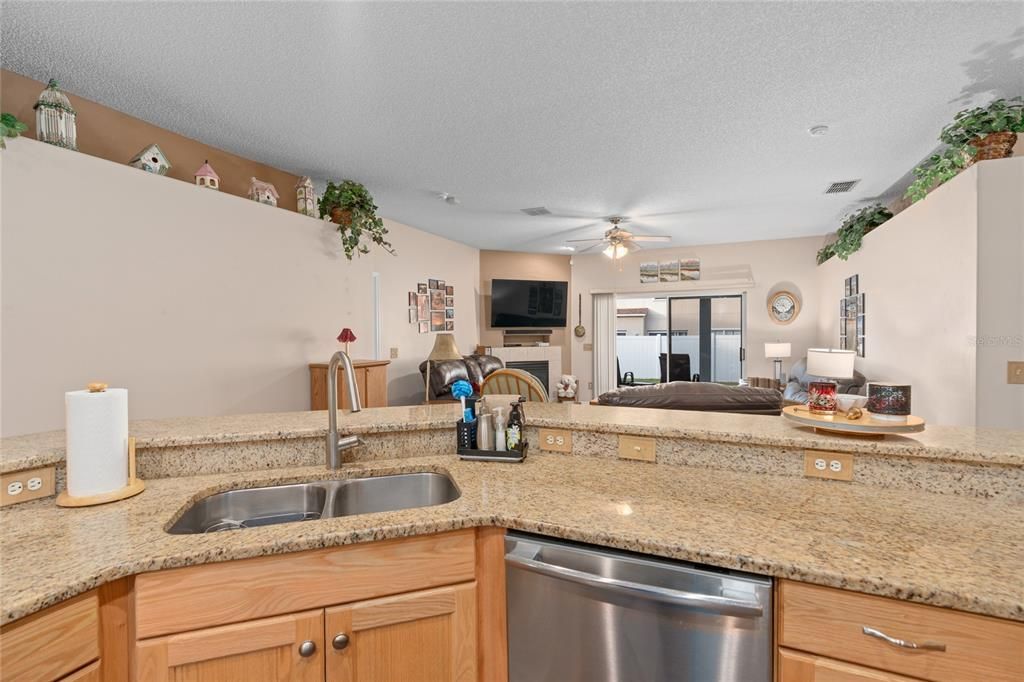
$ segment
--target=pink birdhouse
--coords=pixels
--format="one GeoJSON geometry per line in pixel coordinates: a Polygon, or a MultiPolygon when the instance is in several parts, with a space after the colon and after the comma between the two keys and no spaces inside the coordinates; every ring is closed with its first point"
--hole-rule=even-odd
{"type": "Polygon", "coordinates": [[[348,354],[349,350],[349,344],[357,340],[357,338],[351,329],[346,327],[342,329],[337,338],[338,341],[344,344],[345,348],[345,353],[348,354]]]}

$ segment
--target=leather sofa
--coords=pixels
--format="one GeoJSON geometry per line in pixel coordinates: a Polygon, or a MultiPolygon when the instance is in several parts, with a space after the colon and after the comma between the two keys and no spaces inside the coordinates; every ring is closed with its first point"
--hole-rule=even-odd
{"type": "MultiPolygon", "coordinates": [[[[784,388],[783,399],[788,404],[806,404],[809,399],[807,391],[810,381],[826,380],[828,379],[807,373],[806,358],[802,358],[792,366],[788,382],[784,388]]],[[[835,380],[838,386],[838,393],[865,395],[867,379],[863,374],[858,371],[854,370],[854,378],[835,380]]]]}
{"type": "MultiPolygon", "coordinates": [[[[477,391],[481,387],[485,378],[495,371],[504,367],[503,360],[490,355],[478,355],[474,354],[465,356],[460,360],[451,360],[435,362],[431,362],[430,400],[454,400],[451,394],[451,387],[456,381],[463,380],[469,381],[477,391]]],[[[426,371],[427,361],[420,363],[419,369],[422,379],[426,382],[426,371]]]]}
{"type": "Polygon", "coordinates": [[[676,381],[657,385],[623,387],[601,394],[595,402],[600,405],[698,411],[705,411],[747,414],[780,415],[782,407],[782,393],[775,389],[744,386],[730,386],[707,382],[676,381]]]}

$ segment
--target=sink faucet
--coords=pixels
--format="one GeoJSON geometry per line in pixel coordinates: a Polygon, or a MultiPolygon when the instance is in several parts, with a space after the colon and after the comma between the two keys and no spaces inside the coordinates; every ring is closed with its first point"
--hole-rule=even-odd
{"type": "Polygon", "coordinates": [[[330,360],[327,373],[327,395],[329,426],[326,451],[327,455],[326,465],[330,469],[338,469],[341,465],[341,452],[357,446],[363,442],[355,435],[339,437],[337,422],[338,401],[337,392],[337,376],[339,363],[344,364],[346,382],[350,406],[353,413],[361,411],[360,401],[354,378],[354,373],[350,357],[343,351],[336,351],[330,360]]]}

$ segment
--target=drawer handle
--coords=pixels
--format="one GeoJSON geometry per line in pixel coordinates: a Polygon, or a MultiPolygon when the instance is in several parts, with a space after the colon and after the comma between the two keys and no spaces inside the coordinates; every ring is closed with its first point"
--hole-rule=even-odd
{"type": "Polygon", "coordinates": [[[892,637],[874,628],[863,626],[862,629],[863,634],[880,639],[893,646],[905,649],[946,652],[946,645],[938,642],[927,642],[917,643],[903,640],[892,637]]]}

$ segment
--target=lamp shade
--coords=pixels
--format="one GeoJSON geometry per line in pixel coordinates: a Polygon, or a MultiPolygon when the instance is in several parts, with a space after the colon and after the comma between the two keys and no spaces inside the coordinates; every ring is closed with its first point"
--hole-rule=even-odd
{"type": "Polygon", "coordinates": [[[855,359],[856,355],[854,351],[850,351],[827,349],[807,349],[807,372],[812,375],[829,378],[846,379],[853,377],[855,359]]]}
{"type": "Polygon", "coordinates": [[[448,360],[458,360],[462,358],[455,343],[454,335],[450,333],[439,333],[435,338],[435,344],[427,359],[433,362],[448,360]]]}
{"type": "Polygon", "coordinates": [[[767,342],[764,344],[765,358],[787,358],[791,357],[791,343],[773,342],[767,342]]]}

